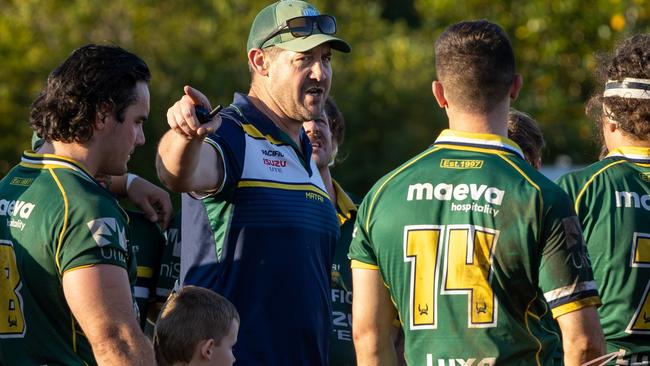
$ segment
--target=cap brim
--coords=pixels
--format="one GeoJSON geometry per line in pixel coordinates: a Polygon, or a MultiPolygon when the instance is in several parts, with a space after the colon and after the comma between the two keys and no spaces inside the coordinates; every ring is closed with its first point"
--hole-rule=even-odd
{"type": "Polygon", "coordinates": [[[331,48],[348,54],[351,50],[350,45],[345,41],[339,38],[329,35],[317,33],[306,37],[299,38],[284,42],[275,44],[275,46],[288,50],[296,52],[304,52],[309,50],[324,43],[330,43],[331,48]]]}

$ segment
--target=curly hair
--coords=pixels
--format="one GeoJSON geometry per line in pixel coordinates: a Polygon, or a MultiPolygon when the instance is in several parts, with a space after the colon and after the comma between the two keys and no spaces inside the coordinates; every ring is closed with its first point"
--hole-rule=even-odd
{"type": "Polygon", "coordinates": [[[541,152],[545,144],[542,131],[537,123],[532,117],[525,113],[511,108],[508,115],[508,122],[507,126],[508,130],[508,137],[520,146],[528,162],[534,166],[535,162],[541,160],[541,152]]]}
{"type": "Polygon", "coordinates": [[[66,143],[84,143],[91,139],[97,115],[104,119],[108,113],[113,113],[119,122],[123,122],[125,109],[136,101],[135,87],[137,82],[143,81],[148,83],[151,77],[149,69],[144,61],[137,56],[117,46],[89,44],[77,49],[50,74],[45,87],[31,105],[30,118],[30,126],[39,136],[47,141],[60,141],[66,143]]]}
{"type": "MultiPolygon", "coordinates": [[[[638,140],[650,140],[650,99],[623,98],[616,96],[603,97],[602,90],[587,102],[586,111],[587,115],[597,121],[599,125],[605,115],[605,109],[607,109],[607,116],[618,123],[618,127],[625,134],[638,140]]],[[[650,79],[650,34],[637,34],[620,42],[611,55],[599,55],[599,67],[596,75],[599,82],[603,85],[609,80],[621,81],[625,78],[650,79]]],[[[602,129],[598,128],[599,137],[602,141],[602,129]]]]}

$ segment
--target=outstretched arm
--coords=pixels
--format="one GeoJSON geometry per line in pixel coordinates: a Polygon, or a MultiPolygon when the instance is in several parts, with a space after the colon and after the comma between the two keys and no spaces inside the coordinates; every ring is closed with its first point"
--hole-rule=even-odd
{"type": "Polygon", "coordinates": [[[200,92],[186,85],[184,89],[185,95],[170,108],[167,113],[167,118],[170,129],[162,138],[159,145],[156,166],[158,175],[162,182],[170,189],[177,192],[200,191],[208,191],[216,189],[220,186],[224,178],[222,157],[214,148],[202,143],[203,139],[218,128],[221,124],[221,119],[218,115],[210,122],[203,125],[199,123],[194,110],[195,106],[199,105],[209,108],[209,103],[206,97],[200,92]]]}
{"type": "Polygon", "coordinates": [[[352,323],[354,343],[358,365],[363,366],[396,365],[396,351],[391,337],[392,323],[396,317],[396,311],[391,301],[389,293],[378,270],[353,268],[353,319],[352,323]]]}

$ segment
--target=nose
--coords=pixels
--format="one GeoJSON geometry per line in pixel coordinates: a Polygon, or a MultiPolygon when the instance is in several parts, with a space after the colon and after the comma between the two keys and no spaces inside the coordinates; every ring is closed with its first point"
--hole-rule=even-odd
{"type": "Polygon", "coordinates": [[[138,146],[143,145],[145,142],[145,138],[142,124],[139,124],[137,129],[136,136],[135,145],[138,146]]]}
{"type": "Polygon", "coordinates": [[[326,68],[328,67],[323,64],[322,60],[318,60],[312,64],[310,77],[315,80],[320,81],[327,79],[327,75],[326,68]]]}

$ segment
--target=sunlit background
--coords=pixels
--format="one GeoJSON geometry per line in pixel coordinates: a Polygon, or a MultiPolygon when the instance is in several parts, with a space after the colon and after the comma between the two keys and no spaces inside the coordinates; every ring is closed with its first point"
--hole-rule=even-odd
{"type": "MultiPolygon", "coordinates": [[[[650,31],[650,0],[560,0],[495,1],[491,0],[392,0],[376,1],[321,0],[312,2],[323,12],[335,15],[339,24],[338,33],[353,46],[352,54],[335,54],[333,60],[334,78],[332,92],[347,120],[347,137],[340,151],[345,160],[335,168],[334,176],[349,191],[363,195],[377,179],[413,155],[429,146],[447,121],[430,94],[433,77],[433,41],[447,25],[465,19],[486,18],[499,24],[509,33],[516,53],[518,70],[524,75],[524,88],[514,107],[530,114],[540,123],[548,144],[544,154],[545,172],[553,177],[575,166],[595,161],[599,148],[593,137],[593,123],[584,116],[584,103],[597,88],[592,78],[597,54],[611,50],[616,41],[633,34],[650,31]]],[[[249,82],[245,48],[249,27],[256,13],[270,2],[257,0],[129,1],[0,0],[0,177],[19,160],[21,152],[29,146],[31,132],[27,124],[30,104],[44,85],[47,74],[76,47],[92,42],[117,44],[140,55],[152,69],[150,120],[146,124],[147,144],[137,149],[129,169],[156,182],[153,163],[157,141],[167,128],[164,112],[181,94],[185,83],[199,88],[216,104],[229,104],[235,91],[247,91],[249,82]]]]}

